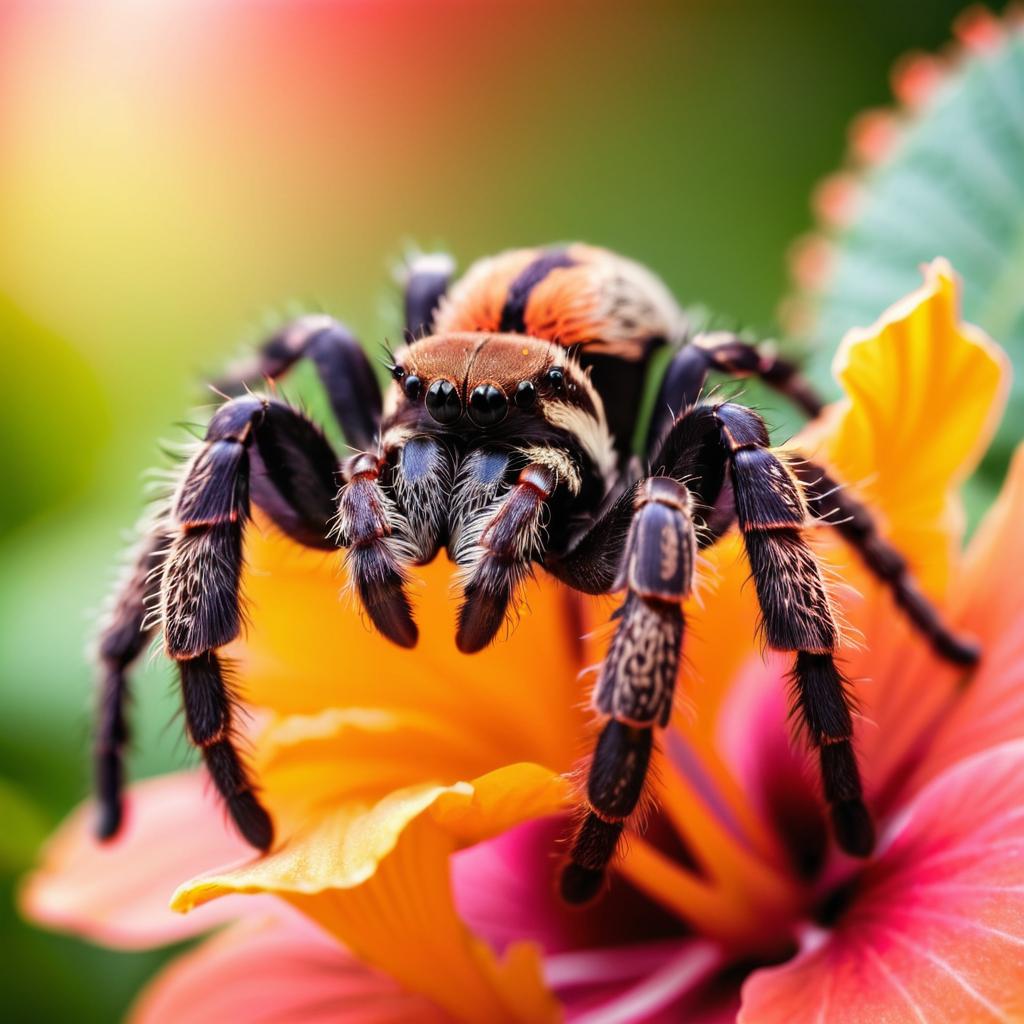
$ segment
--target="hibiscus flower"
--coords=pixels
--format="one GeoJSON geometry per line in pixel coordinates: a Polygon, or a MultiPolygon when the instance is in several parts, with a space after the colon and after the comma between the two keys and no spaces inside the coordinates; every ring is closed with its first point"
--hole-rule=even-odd
{"type": "Polygon", "coordinates": [[[814,772],[787,724],[787,661],[756,646],[756,611],[739,542],[730,536],[707,556],[701,600],[688,609],[687,663],[678,688],[686,695],[660,739],[655,806],[617,863],[608,893],[586,910],[570,910],[557,899],[554,879],[577,787],[574,772],[596,735],[581,671],[600,660],[612,602],[583,600],[547,579],[535,581],[512,637],[475,656],[458,655],[444,559],[420,571],[420,646],[400,651],[367,630],[353,609],[338,605],[335,560],[298,549],[263,525],[247,537],[249,634],[229,648],[247,704],[259,711],[252,735],[254,766],[282,839],[269,855],[255,859],[225,830],[220,813],[193,772],[144,782],[133,789],[124,836],[111,848],[97,848],[89,834],[89,807],[79,809],[52,840],[21,894],[24,911],[38,922],[113,945],[136,947],[221,929],[169,968],[139,997],[136,1021],[292,1020],[643,1021],[835,1022],[1010,1020],[1024,1014],[1024,547],[1024,455],[1017,455],[1001,496],[965,551],[957,491],[990,439],[1004,401],[1009,369],[1000,348],[959,318],[956,283],[948,264],[934,262],[921,288],[842,342],[834,367],[845,397],[788,447],[824,462],[879,512],[883,531],[907,557],[922,585],[956,626],[982,642],[983,661],[969,676],[939,661],[829,528],[815,528],[814,543],[833,570],[835,599],[847,622],[846,666],[860,706],[856,740],[881,841],[870,861],[853,861],[831,846],[814,772]]]}

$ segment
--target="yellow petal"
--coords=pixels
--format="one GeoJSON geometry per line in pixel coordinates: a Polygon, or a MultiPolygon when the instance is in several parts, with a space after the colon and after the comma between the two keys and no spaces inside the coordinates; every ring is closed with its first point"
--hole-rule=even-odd
{"type": "Polygon", "coordinates": [[[925,284],[889,309],[872,327],[848,332],[834,360],[834,372],[846,395],[823,445],[828,462],[882,517],[886,535],[908,559],[926,591],[943,597],[963,524],[959,502],[952,492],[970,473],[991,438],[1003,410],[1009,379],[1008,357],[980,329],[959,320],[959,285],[948,262],[939,258],[925,268],[925,284]]]}
{"type": "Polygon", "coordinates": [[[515,764],[468,782],[445,786],[420,784],[398,791],[371,805],[350,802],[316,818],[277,852],[239,868],[198,877],[179,888],[172,901],[173,908],[183,911],[231,892],[273,892],[283,896],[325,927],[359,956],[386,971],[408,987],[425,994],[459,1018],[469,1020],[555,1020],[557,1006],[541,980],[539,950],[526,946],[512,947],[501,961],[465,928],[455,910],[450,889],[448,858],[457,848],[483,840],[530,818],[558,812],[566,806],[570,793],[566,779],[536,764],[515,764]]]}
{"type": "Polygon", "coordinates": [[[296,891],[309,893],[357,886],[371,876],[382,859],[392,852],[408,823],[424,814],[463,845],[492,836],[527,818],[554,813],[565,806],[570,784],[562,777],[538,765],[525,763],[503,767],[471,782],[459,782],[449,785],[417,784],[391,793],[376,802],[347,801],[344,806],[317,817],[280,850],[229,872],[202,876],[182,886],[174,898],[175,909],[184,910],[229,891],[296,891]]]}
{"type": "MultiPolygon", "coordinates": [[[[878,520],[881,532],[904,556],[921,587],[943,608],[960,571],[959,547],[964,527],[957,487],[971,471],[991,437],[1003,409],[1010,374],[1006,354],[980,330],[959,320],[958,283],[947,261],[939,259],[926,268],[924,285],[889,309],[871,328],[849,331],[837,354],[833,370],[848,396],[795,442],[796,448],[827,463],[835,477],[866,502],[878,520]]],[[[863,714],[857,737],[869,784],[889,777],[956,686],[960,674],[934,656],[925,641],[911,629],[884,586],[866,572],[856,555],[824,527],[815,538],[837,580],[848,586],[834,590],[852,640],[861,640],[860,650],[848,644],[841,651],[847,676],[857,681],[857,697],[863,714]]]]}

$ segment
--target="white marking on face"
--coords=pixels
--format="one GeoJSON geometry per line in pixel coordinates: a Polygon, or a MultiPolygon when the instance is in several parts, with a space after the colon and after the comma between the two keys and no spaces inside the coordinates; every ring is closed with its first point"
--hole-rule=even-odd
{"type": "Polygon", "coordinates": [[[544,404],[544,416],[552,425],[568,432],[577,440],[605,480],[609,485],[615,473],[615,449],[603,415],[599,398],[595,403],[600,415],[596,417],[584,409],[556,400],[547,400],[544,404]]]}

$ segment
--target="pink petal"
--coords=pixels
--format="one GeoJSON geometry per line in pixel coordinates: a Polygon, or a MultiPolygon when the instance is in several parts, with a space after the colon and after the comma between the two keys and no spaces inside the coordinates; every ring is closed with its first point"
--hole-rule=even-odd
{"type": "Polygon", "coordinates": [[[614,877],[603,899],[585,908],[570,908],[557,897],[557,875],[561,862],[551,852],[561,850],[570,824],[566,815],[527,822],[496,837],[458,852],[451,859],[451,881],[458,914],[474,933],[485,939],[500,955],[514,941],[534,940],[547,954],[597,950],[679,936],[678,921],[621,878],[614,877]]]}
{"type": "Polygon", "coordinates": [[[172,963],[142,994],[130,1018],[133,1024],[226,1024],[230,1022],[303,1022],[307,1024],[399,1024],[403,1022],[442,1022],[445,1017],[423,997],[403,991],[390,977],[364,966],[318,928],[296,914],[286,913],[282,916],[241,921],[172,963]]]}
{"type": "Polygon", "coordinates": [[[696,1019],[690,1013],[680,1016],[683,1004],[692,1003],[691,998],[723,964],[722,952],[710,942],[689,940],[559,955],[548,959],[546,973],[548,982],[564,1002],[568,1024],[634,1024],[696,1019]]]}
{"type": "Polygon", "coordinates": [[[794,729],[789,710],[790,681],[787,675],[791,658],[786,654],[770,653],[748,659],[724,701],[716,727],[716,747],[760,815],[779,836],[792,864],[800,873],[813,869],[825,856],[828,837],[814,758],[800,731],[794,729]]]}
{"type": "Polygon", "coordinates": [[[877,861],[867,869],[850,895],[851,902],[832,932],[817,931],[798,956],[783,966],[756,971],[743,987],[741,1022],[761,1024],[859,1024],[997,1020],[1019,1020],[1024,1013],[1024,741],[1014,741],[961,762],[920,792],[883,841],[877,861]]]}
{"type": "Polygon", "coordinates": [[[484,937],[499,954],[511,943],[521,939],[537,941],[544,950],[564,950],[586,941],[586,935],[575,927],[577,919],[564,911],[555,898],[549,870],[553,845],[558,840],[562,826],[558,821],[547,820],[523,824],[495,838],[458,852],[451,858],[451,874],[454,897],[459,914],[473,932],[484,937]]]}
{"type": "MultiPolygon", "coordinates": [[[[620,878],[614,878],[603,899],[586,908],[568,908],[556,896],[556,873],[560,862],[550,854],[567,831],[566,817],[529,822],[488,841],[459,852],[452,859],[452,883],[459,914],[476,934],[484,936],[499,953],[516,940],[534,940],[545,950],[545,981],[566,1008],[566,1021],[582,1024],[678,1020],[678,1003],[687,1002],[687,1021],[693,1011],[692,996],[705,980],[710,969],[720,965],[720,954],[709,957],[705,945],[680,936],[679,923],[620,878]]],[[[699,1016],[694,1021],[734,1020],[735,1007],[731,1017],[699,1016]]]]}
{"type": "Polygon", "coordinates": [[[50,928],[73,933],[95,942],[121,948],[142,948],[170,943],[204,932],[217,924],[241,915],[266,912],[273,900],[231,899],[205,907],[195,915],[180,915],[168,909],[169,898],[180,883],[198,872],[253,855],[251,850],[232,832],[204,774],[187,772],[145,780],[129,790],[124,828],[116,840],[100,844],[94,837],[95,806],[89,802],[78,807],[47,842],[38,868],[26,879],[20,894],[21,911],[31,920],[50,928]]]}

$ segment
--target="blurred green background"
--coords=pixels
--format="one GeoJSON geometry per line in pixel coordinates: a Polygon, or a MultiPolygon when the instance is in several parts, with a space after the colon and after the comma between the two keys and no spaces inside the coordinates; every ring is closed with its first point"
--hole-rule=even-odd
{"type": "MultiPolygon", "coordinates": [[[[811,222],[809,199],[814,183],[841,162],[847,125],[857,111],[889,101],[890,66],[907,49],[935,49],[947,40],[960,3],[869,0],[856,5],[805,0],[662,3],[268,3],[100,0],[84,4],[23,1],[0,4],[0,339],[4,384],[0,418],[4,462],[0,495],[0,860],[5,876],[0,923],[5,1019],[111,1021],[165,954],[113,954],[20,924],[12,904],[16,876],[30,863],[36,842],[87,792],[92,677],[85,651],[92,621],[109,585],[125,531],[140,513],[143,472],[158,461],[157,439],[183,439],[176,426],[206,400],[198,381],[293,303],[342,315],[371,344],[398,335],[388,271],[408,243],[447,246],[462,263],[502,247],[576,238],[619,249],[655,267],[685,303],[702,303],[759,333],[774,334],[777,303],[787,291],[786,248],[811,222]]],[[[136,685],[134,778],[185,764],[170,673],[158,662],[140,672],[136,685]]]]}

